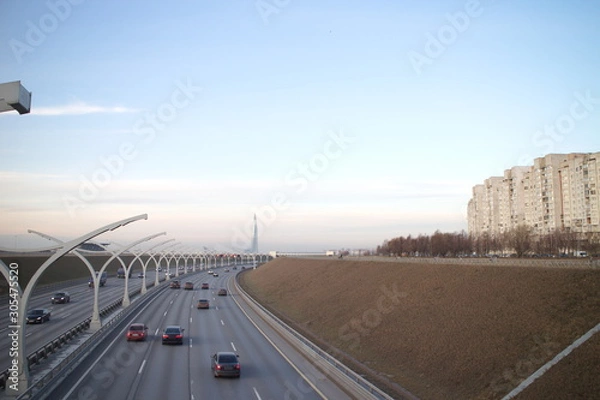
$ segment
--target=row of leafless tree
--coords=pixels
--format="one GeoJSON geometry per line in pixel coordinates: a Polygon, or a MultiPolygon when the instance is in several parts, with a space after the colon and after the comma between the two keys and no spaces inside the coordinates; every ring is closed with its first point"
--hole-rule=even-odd
{"type": "Polygon", "coordinates": [[[452,233],[443,233],[438,230],[433,235],[403,236],[384,241],[382,245],[378,246],[376,252],[382,255],[411,256],[436,256],[451,257],[476,255],[480,256],[491,255],[535,256],[556,257],[580,254],[583,250],[589,255],[595,255],[600,254],[600,234],[584,234],[560,230],[544,235],[535,235],[530,227],[521,225],[499,236],[491,235],[487,233],[477,236],[468,234],[464,231],[452,233]]]}

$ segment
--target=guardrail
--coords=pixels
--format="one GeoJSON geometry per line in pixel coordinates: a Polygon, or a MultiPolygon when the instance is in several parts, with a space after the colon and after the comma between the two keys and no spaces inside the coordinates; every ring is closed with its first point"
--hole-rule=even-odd
{"type": "MultiPolygon", "coordinates": [[[[236,275],[235,280],[236,288],[246,300],[250,304],[259,310],[288,334],[288,338],[292,338],[297,342],[296,349],[304,353],[311,358],[319,357],[350,380],[375,398],[389,400],[393,400],[393,398],[364,378],[346,366],[341,362],[300,334],[260,304],[244,291],[239,284],[238,279],[238,275],[246,271],[242,271],[236,275]],[[306,350],[310,350],[310,353],[306,350]]],[[[406,397],[412,397],[408,392],[406,397]]]]}
{"type": "MultiPolygon", "coordinates": [[[[119,322],[137,310],[144,303],[138,302],[136,306],[123,309],[107,322],[97,331],[93,334],[80,346],[73,352],[63,359],[58,365],[34,383],[23,393],[17,397],[17,400],[31,399],[35,398],[43,390],[44,394],[39,397],[41,400],[45,398],[64,380],[66,376],[78,366],[102,341],[98,339],[111,329],[113,329],[115,324],[119,322]],[[48,384],[52,384],[50,388],[48,384]]],[[[147,292],[151,294],[150,298],[158,295],[161,290],[147,292]]],[[[162,288],[163,290],[168,286],[163,284],[162,288]]],[[[139,290],[133,291],[138,292],[139,290]]]]}
{"type": "MultiPolygon", "coordinates": [[[[47,359],[52,353],[56,352],[66,344],[88,328],[90,327],[91,316],[82,321],[37,349],[26,357],[27,361],[27,367],[30,371],[33,365],[40,364],[42,360],[47,359]]],[[[122,306],[122,298],[115,301],[98,312],[100,317],[104,317],[122,306]]],[[[7,369],[0,373],[0,388],[5,389],[7,380],[9,375],[9,370],[7,369]]],[[[71,355],[79,352],[76,350],[51,371],[58,369],[56,372],[60,372],[60,367],[64,364],[65,360],[72,360],[71,355]]],[[[129,296],[133,297],[141,293],[141,288],[129,291],[129,296]]],[[[146,285],[147,288],[153,287],[154,283],[152,282],[146,285]]],[[[38,385],[39,381],[34,384],[38,385]]],[[[106,324],[110,325],[110,321],[106,324]]],[[[165,281],[164,278],[160,280],[165,281]]]]}

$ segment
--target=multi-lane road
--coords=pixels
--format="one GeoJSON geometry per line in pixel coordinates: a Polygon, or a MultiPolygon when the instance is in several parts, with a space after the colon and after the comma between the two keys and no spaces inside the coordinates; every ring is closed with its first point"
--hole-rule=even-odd
{"type": "MultiPolygon", "coordinates": [[[[116,327],[90,357],[66,378],[51,394],[52,399],[153,399],[166,398],[189,399],[295,399],[350,398],[344,391],[312,367],[308,361],[283,344],[279,345],[269,337],[269,328],[255,317],[249,307],[241,301],[233,283],[235,271],[224,272],[224,268],[218,268],[219,277],[214,277],[203,271],[181,277],[182,289],[156,288],[160,293],[148,300],[138,299],[139,309],[116,327]],[[232,351],[240,356],[241,378],[215,378],[210,368],[210,356],[217,351],[232,351]],[[166,325],[181,325],[184,329],[184,345],[162,345],[162,331],[166,325]],[[142,342],[128,342],[125,337],[126,328],[132,322],[142,322],[149,327],[147,340],[142,342]],[[196,309],[199,298],[207,298],[210,302],[210,309],[196,309]],[[183,284],[187,281],[194,282],[194,290],[183,290],[183,284]],[[227,288],[228,296],[217,296],[219,288],[227,288]],[[210,290],[200,289],[203,282],[209,283],[210,290]]],[[[42,344],[62,331],[49,328],[60,324],[63,331],[68,324],[61,324],[61,320],[79,321],[90,315],[91,301],[85,299],[88,288],[84,287],[81,292],[71,288],[73,300],[70,304],[53,306],[52,320],[42,325],[28,327],[28,342],[42,344]]],[[[104,303],[108,304],[123,294],[122,280],[111,278],[106,287],[102,288],[104,303]]],[[[49,296],[44,295],[31,302],[48,307],[49,296]]],[[[134,277],[129,281],[138,287],[142,281],[134,277]]]]}
{"type": "MultiPolygon", "coordinates": [[[[93,309],[93,289],[88,287],[87,280],[83,279],[79,281],[74,281],[64,285],[59,284],[45,287],[44,286],[34,289],[32,296],[29,301],[28,309],[45,308],[51,310],[51,320],[42,324],[28,324],[25,328],[25,354],[29,354],[72,327],[90,317],[93,309]],[[51,298],[54,293],[60,291],[68,291],[72,297],[70,303],[64,304],[51,304],[51,298]]],[[[118,279],[110,276],[105,286],[99,288],[99,310],[124,297],[124,279],[118,279]]],[[[8,301],[2,301],[0,305],[0,354],[9,354],[10,340],[8,333],[9,320],[8,301]]],[[[129,290],[141,288],[142,280],[135,277],[129,279],[129,290]]],[[[4,371],[9,365],[10,361],[8,357],[0,357],[0,370],[4,371]]],[[[145,282],[154,282],[154,272],[148,272],[145,282]]]]}

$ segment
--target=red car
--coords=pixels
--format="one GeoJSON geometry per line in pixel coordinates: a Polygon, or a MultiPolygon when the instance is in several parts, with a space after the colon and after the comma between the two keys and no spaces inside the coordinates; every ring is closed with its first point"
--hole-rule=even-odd
{"type": "Polygon", "coordinates": [[[147,332],[148,328],[142,323],[134,323],[130,325],[130,326],[126,334],[127,341],[142,341],[146,340],[147,332]]]}
{"type": "Polygon", "coordinates": [[[202,283],[201,288],[201,289],[205,290],[209,289],[209,283],[202,283]]]}
{"type": "Polygon", "coordinates": [[[208,309],[210,308],[209,304],[209,300],[207,299],[199,299],[197,304],[197,308],[200,309],[208,309]]]}

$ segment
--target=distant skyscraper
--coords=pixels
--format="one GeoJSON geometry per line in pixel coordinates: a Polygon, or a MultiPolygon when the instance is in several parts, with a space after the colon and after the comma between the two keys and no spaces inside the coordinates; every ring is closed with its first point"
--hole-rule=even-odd
{"type": "Polygon", "coordinates": [[[256,214],[254,214],[254,218],[253,235],[251,249],[250,249],[252,253],[258,253],[258,236],[257,223],[256,214]]]}

